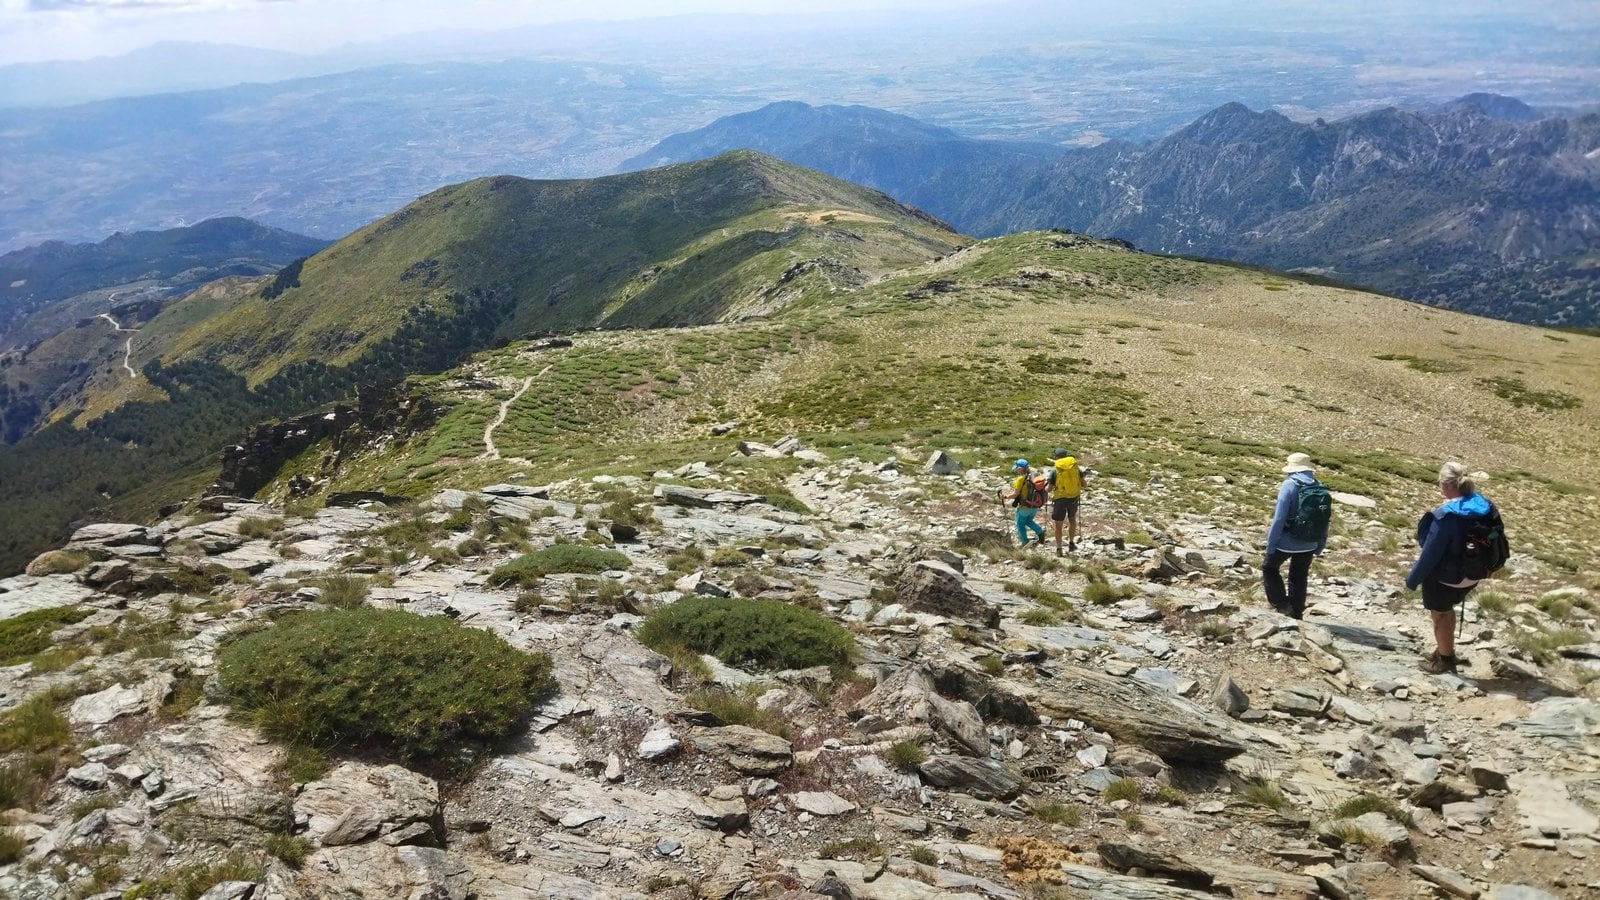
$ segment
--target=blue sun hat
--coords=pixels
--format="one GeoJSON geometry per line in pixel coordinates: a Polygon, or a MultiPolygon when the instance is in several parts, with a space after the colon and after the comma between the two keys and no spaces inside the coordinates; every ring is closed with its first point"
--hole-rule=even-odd
{"type": "Polygon", "coordinates": [[[1027,468],[1029,467],[1029,463],[1027,459],[1018,459],[1012,468],[1016,469],[1027,468]]]}

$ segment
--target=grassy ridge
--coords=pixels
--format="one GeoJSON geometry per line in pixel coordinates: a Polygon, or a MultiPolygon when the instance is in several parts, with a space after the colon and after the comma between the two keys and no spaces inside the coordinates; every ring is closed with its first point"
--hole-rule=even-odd
{"type": "Polygon", "coordinates": [[[306,358],[346,364],[391,332],[401,312],[419,308],[442,308],[448,295],[481,293],[514,298],[512,313],[499,326],[503,335],[593,326],[683,325],[717,321],[735,311],[741,299],[777,285],[784,271],[813,254],[829,252],[848,268],[874,274],[945,253],[961,241],[941,225],[874,192],[744,151],[682,166],[585,181],[535,181],[507,176],[480,179],[434,192],[305,261],[298,285],[269,300],[256,297],[175,336],[165,357],[216,360],[256,382],[306,358]]]}
{"type": "Polygon", "coordinates": [[[515,346],[477,356],[470,368],[509,385],[535,378],[495,435],[504,459],[481,461],[483,426],[513,391],[463,392],[442,376],[428,388],[452,410],[434,433],[365,461],[336,482],[336,488],[376,487],[420,496],[447,485],[472,486],[532,467],[543,478],[621,471],[641,473],[729,453],[735,438],[710,436],[709,423],[738,419],[744,436],[773,438],[791,432],[828,453],[866,458],[952,449],[970,462],[993,465],[1061,443],[1100,455],[1101,491],[1154,491],[1169,511],[1260,518],[1285,453],[1303,448],[1314,455],[1331,487],[1379,499],[1377,516],[1396,529],[1438,499],[1431,477],[1443,457],[1459,457],[1496,475],[1488,490],[1503,507],[1522,510],[1517,533],[1528,548],[1556,560],[1592,558],[1599,539],[1583,474],[1600,461],[1600,340],[1491,321],[1257,272],[1139,254],[1048,232],[995,239],[863,288],[843,302],[796,307],[770,320],[699,328],[581,336],[573,349],[529,354],[515,346]],[[1505,377],[1574,398],[1561,408],[1521,404],[1496,392],[1505,377]],[[1417,367],[1413,358],[1450,363],[1417,367]]]}

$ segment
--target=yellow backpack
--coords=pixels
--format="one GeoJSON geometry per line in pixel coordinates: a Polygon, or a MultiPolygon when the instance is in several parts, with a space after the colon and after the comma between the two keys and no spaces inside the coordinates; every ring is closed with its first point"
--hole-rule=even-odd
{"type": "Polygon", "coordinates": [[[1067,456],[1053,462],[1055,472],[1053,494],[1053,499],[1068,499],[1078,497],[1081,491],[1081,474],[1075,457],[1067,456]]]}

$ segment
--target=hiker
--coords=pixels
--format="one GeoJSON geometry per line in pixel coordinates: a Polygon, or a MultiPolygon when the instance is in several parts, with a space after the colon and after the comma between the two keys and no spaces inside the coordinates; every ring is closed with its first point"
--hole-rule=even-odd
{"type": "Polygon", "coordinates": [[[1421,589],[1423,605],[1431,617],[1436,649],[1422,660],[1421,669],[1431,674],[1456,671],[1458,663],[1454,648],[1455,606],[1464,601],[1479,579],[1473,575],[1488,576],[1504,562],[1504,552],[1494,561],[1475,566],[1469,560],[1468,538],[1476,523],[1493,524],[1493,540],[1503,543],[1503,528],[1494,504],[1477,491],[1478,482],[1488,477],[1480,472],[1468,474],[1461,463],[1449,460],[1438,471],[1438,485],[1446,502],[1421,516],[1416,529],[1420,552],[1405,581],[1409,590],[1421,589]]]}
{"type": "Polygon", "coordinates": [[[1329,520],[1331,516],[1331,498],[1326,489],[1314,476],[1310,456],[1297,452],[1289,455],[1282,470],[1286,476],[1279,489],[1273,517],[1267,536],[1262,570],[1264,590],[1273,609],[1296,620],[1303,619],[1307,590],[1307,580],[1313,557],[1321,554],[1325,547],[1329,520]],[[1280,570],[1286,560],[1289,566],[1287,588],[1280,570]]]}
{"type": "Polygon", "coordinates": [[[1076,458],[1069,455],[1064,448],[1058,448],[1053,452],[1050,462],[1052,473],[1050,477],[1052,499],[1051,518],[1053,525],[1055,544],[1055,556],[1063,556],[1062,541],[1063,522],[1067,525],[1068,537],[1067,550],[1075,551],[1078,532],[1078,513],[1082,483],[1082,473],[1076,458]]]}
{"type": "Polygon", "coordinates": [[[1027,459],[1018,459],[1014,465],[1012,472],[1015,477],[1011,489],[1010,500],[1015,509],[1015,523],[1019,546],[1028,546],[1028,530],[1033,531],[1038,545],[1044,545],[1045,531],[1035,520],[1038,509],[1044,505],[1046,494],[1045,487],[1034,479],[1027,459]]]}

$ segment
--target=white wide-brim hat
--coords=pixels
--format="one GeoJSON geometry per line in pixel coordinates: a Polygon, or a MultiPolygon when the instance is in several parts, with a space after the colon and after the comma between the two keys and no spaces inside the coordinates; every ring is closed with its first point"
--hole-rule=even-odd
{"type": "Polygon", "coordinates": [[[1306,454],[1297,452],[1289,455],[1282,470],[1285,474],[1314,471],[1310,457],[1306,454]]]}

